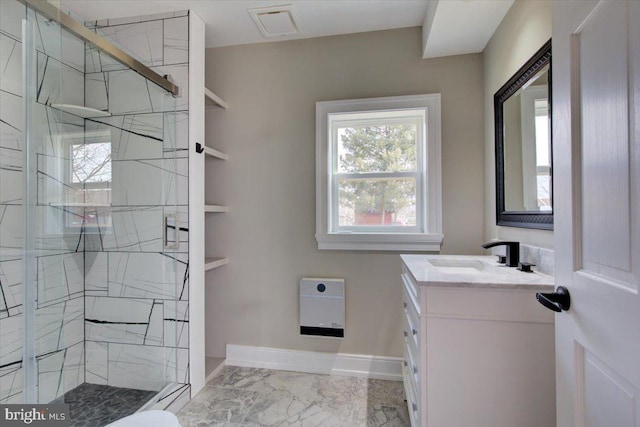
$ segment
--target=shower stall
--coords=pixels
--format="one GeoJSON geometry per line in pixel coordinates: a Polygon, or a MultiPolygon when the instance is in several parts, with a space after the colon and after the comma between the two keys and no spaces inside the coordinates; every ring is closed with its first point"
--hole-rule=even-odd
{"type": "Polygon", "coordinates": [[[82,23],[47,2],[35,0],[1,0],[0,13],[0,403],[69,403],[72,425],[103,425],[156,403],[167,391],[188,383],[185,315],[187,308],[188,246],[179,238],[184,230],[188,169],[187,159],[181,156],[176,105],[180,100],[177,86],[151,68],[160,64],[117,45],[99,26],[82,23]]]}

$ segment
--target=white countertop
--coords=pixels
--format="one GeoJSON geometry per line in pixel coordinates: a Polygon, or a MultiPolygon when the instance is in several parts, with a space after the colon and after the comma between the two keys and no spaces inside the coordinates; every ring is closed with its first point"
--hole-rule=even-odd
{"type": "Polygon", "coordinates": [[[553,291],[555,278],[535,271],[530,273],[521,272],[514,267],[508,267],[503,264],[498,264],[495,256],[433,255],[401,255],[401,258],[415,281],[420,286],[437,287],[508,289],[515,289],[535,291],[553,291]]]}

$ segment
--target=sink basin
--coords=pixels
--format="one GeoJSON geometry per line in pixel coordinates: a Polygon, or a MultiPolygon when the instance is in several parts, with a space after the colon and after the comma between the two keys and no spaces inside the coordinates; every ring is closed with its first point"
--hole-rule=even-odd
{"type": "Polygon", "coordinates": [[[554,278],[537,272],[527,273],[497,263],[495,256],[462,255],[447,255],[414,254],[410,255],[401,255],[408,273],[418,285],[430,287],[467,287],[501,289],[527,289],[539,291],[548,291],[553,289],[554,278]]]}
{"type": "Polygon", "coordinates": [[[435,268],[442,273],[455,274],[477,274],[487,269],[486,266],[483,262],[476,260],[450,259],[429,259],[428,262],[435,268]]]}

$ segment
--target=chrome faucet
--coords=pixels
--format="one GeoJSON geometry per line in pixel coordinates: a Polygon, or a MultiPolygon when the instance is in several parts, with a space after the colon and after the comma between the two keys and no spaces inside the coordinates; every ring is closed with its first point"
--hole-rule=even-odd
{"type": "Polygon", "coordinates": [[[519,242],[511,241],[496,241],[494,242],[489,242],[482,245],[483,248],[487,249],[498,246],[506,246],[506,265],[510,267],[517,267],[519,262],[519,242]]]}

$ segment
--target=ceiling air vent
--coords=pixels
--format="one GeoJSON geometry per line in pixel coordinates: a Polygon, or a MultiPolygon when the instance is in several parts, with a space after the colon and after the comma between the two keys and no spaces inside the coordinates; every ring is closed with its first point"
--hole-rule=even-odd
{"type": "Polygon", "coordinates": [[[263,36],[268,39],[292,37],[300,33],[300,27],[296,21],[293,11],[292,5],[282,5],[273,7],[250,9],[248,11],[263,36]]]}

